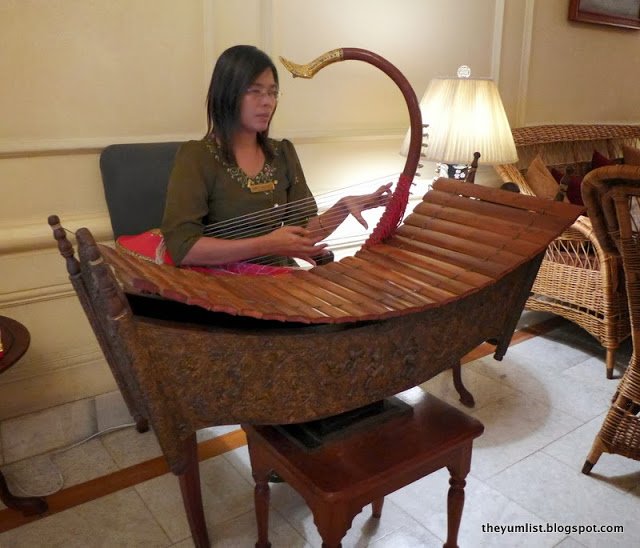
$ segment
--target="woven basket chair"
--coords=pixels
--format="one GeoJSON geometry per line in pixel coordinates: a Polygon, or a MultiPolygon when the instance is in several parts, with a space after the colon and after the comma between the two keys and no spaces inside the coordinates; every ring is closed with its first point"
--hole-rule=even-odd
{"type": "Polygon", "coordinates": [[[582,191],[595,232],[602,246],[607,249],[614,248],[618,250],[622,258],[631,324],[633,351],[630,362],[619,383],[610,408],[583,467],[583,473],[588,474],[603,452],[613,453],[640,460],[640,371],[640,167],[630,166],[613,166],[596,170],[584,179],[582,191]]]}
{"type": "MultiPolygon", "coordinates": [[[[615,249],[608,251],[603,249],[594,234],[590,220],[587,216],[581,216],[575,223],[549,246],[526,305],[527,309],[553,313],[574,322],[592,335],[606,350],[606,377],[612,379],[616,349],[630,334],[629,322],[620,256],[615,249]]],[[[626,125],[546,125],[512,129],[519,156],[518,164],[495,166],[503,181],[516,183],[523,194],[534,194],[525,177],[527,167],[539,153],[546,165],[556,167],[563,172],[570,165],[580,176],[589,170],[594,149],[609,158],[621,161],[623,145],[637,146],[640,141],[640,126],[626,125]]]]}

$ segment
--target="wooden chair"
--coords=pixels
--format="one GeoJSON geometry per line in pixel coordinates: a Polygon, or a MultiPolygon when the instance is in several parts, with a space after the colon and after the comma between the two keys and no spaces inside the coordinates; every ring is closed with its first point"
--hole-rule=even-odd
{"type": "Polygon", "coordinates": [[[640,460],[640,342],[640,167],[628,166],[614,166],[599,169],[588,175],[583,184],[583,194],[595,232],[604,249],[617,249],[622,257],[632,330],[633,353],[629,364],[620,381],[605,419],[582,469],[583,473],[589,474],[603,452],[613,453],[640,460]]]}
{"type": "MultiPolygon", "coordinates": [[[[604,249],[596,237],[589,217],[582,216],[549,246],[525,307],[530,310],[550,312],[568,319],[588,331],[606,350],[606,377],[612,379],[616,348],[631,334],[624,287],[622,264],[617,249],[604,249]]],[[[539,153],[546,164],[564,170],[571,166],[579,176],[590,169],[594,149],[610,159],[621,159],[623,145],[637,146],[640,138],[640,126],[618,125],[547,125],[512,129],[519,156],[518,164],[495,166],[503,181],[516,183],[523,194],[535,195],[525,177],[527,167],[539,153]]]]}
{"type": "Polygon", "coordinates": [[[303,497],[312,511],[325,548],[340,548],[342,539],[350,527],[353,519],[367,504],[372,504],[372,516],[380,519],[384,496],[446,466],[451,475],[447,506],[448,520],[448,532],[445,547],[450,548],[457,546],[457,539],[464,502],[465,479],[470,469],[473,440],[483,432],[484,428],[480,422],[429,394],[424,394],[408,413],[397,415],[381,423],[359,427],[313,449],[307,448],[280,427],[242,425],[247,436],[255,487],[255,505],[258,528],[257,548],[268,548],[269,477],[274,471],[283,478],[303,497]]]}

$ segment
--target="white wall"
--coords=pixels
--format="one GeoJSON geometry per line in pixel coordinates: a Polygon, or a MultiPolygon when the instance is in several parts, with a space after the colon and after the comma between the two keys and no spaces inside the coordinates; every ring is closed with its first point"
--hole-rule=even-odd
{"type": "MultiPolygon", "coordinates": [[[[221,51],[235,43],[249,43],[302,64],[336,47],[363,47],[385,56],[406,75],[419,97],[433,76],[452,76],[459,64],[470,64],[475,75],[497,79],[512,125],[559,121],[637,121],[640,117],[633,90],[638,37],[635,32],[566,22],[567,1],[545,0],[327,0],[318,3],[296,0],[50,0],[0,0],[0,72],[3,76],[0,91],[0,313],[23,322],[32,333],[32,347],[20,363],[0,376],[0,419],[112,390],[116,388],[70,286],[46,222],[48,214],[57,213],[68,228],[89,227],[100,240],[112,238],[98,168],[99,151],[110,143],[179,140],[201,137],[205,129],[204,100],[213,63],[221,51]]],[[[400,93],[381,72],[363,63],[345,62],[325,68],[311,81],[293,79],[281,69],[283,95],[272,134],[294,139],[312,188],[317,194],[400,171],[405,160],[397,153],[409,120],[400,93]]]]}

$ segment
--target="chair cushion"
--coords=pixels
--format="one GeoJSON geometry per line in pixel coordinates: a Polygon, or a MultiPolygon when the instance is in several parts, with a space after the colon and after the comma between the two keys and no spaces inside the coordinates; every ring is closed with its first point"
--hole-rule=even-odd
{"type": "Polygon", "coordinates": [[[611,159],[598,152],[597,150],[594,150],[592,156],[591,169],[596,169],[600,167],[604,167],[617,164],[616,159],[611,159]]]}
{"type": "Polygon", "coordinates": [[[526,180],[532,190],[536,196],[553,200],[558,192],[559,186],[557,182],[545,164],[540,155],[537,155],[528,168],[525,175],[526,180]]]}
{"type": "Polygon", "coordinates": [[[167,185],[176,153],[181,143],[177,142],[157,143],[117,144],[106,147],[100,157],[100,165],[106,201],[115,238],[124,235],[138,234],[150,229],[159,227],[163,216],[167,185]]]}

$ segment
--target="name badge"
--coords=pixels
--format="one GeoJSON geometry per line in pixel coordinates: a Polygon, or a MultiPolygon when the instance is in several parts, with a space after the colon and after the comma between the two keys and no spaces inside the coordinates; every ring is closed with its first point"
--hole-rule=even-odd
{"type": "Polygon", "coordinates": [[[273,180],[262,183],[256,183],[252,180],[248,180],[247,186],[252,193],[266,192],[273,191],[277,184],[277,180],[273,180]]]}

